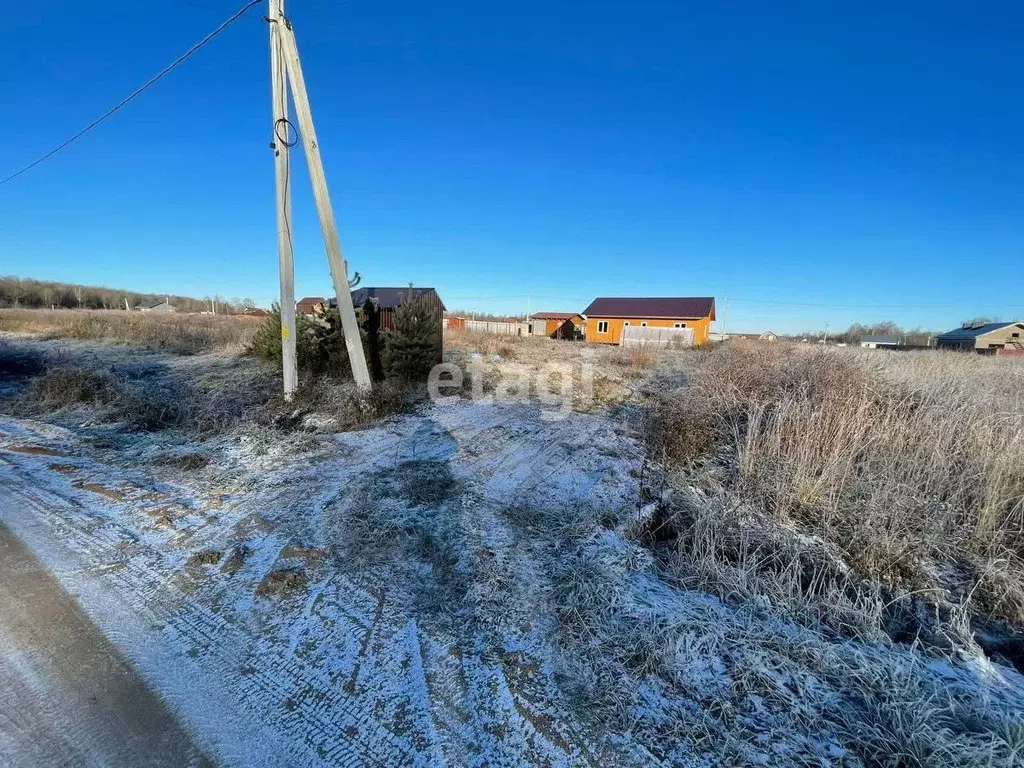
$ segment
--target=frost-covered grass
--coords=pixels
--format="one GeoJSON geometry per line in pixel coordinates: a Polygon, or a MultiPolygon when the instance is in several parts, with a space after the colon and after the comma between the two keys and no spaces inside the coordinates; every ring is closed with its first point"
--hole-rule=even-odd
{"type": "Polygon", "coordinates": [[[774,583],[787,568],[794,569],[799,596],[816,600],[827,593],[845,595],[850,583],[866,578],[897,596],[906,592],[1024,626],[1024,367],[1017,361],[938,352],[890,354],[867,351],[742,344],[708,355],[687,388],[664,393],[651,408],[647,425],[652,457],[680,469],[673,477],[687,502],[669,512],[662,537],[680,534],[678,550],[697,583],[706,588],[726,569],[738,574],[721,587],[732,591],[736,577],[749,582],[761,573],[774,583]],[[729,568],[705,568],[696,553],[709,537],[691,535],[698,522],[715,537],[706,554],[729,568]],[[784,546],[772,542],[780,531],[812,537],[784,546]]]}
{"type": "Polygon", "coordinates": [[[256,358],[220,353],[184,355],[157,351],[144,351],[89,342],[57,342],[8,337],[0,340],[0,382],[9,382],[0,395],[0,407],[14,413],[63,420],[80,415],[94,421],[125,425],[134,430],[151,431],[174,429],[205,436],[237,429],[326,430],[343,431],[365,428],[406,409],[410,399],[408,390],[391,382],[380,383],[371,393],[360,393],[349,380],[304,374],[294,400],[286,404],[281,393],[280,373],[256,358]]]}
{"type": "Polygon", "coordinates": [[[651,751],[670,762],[683,759],[678,746],[686,744],[701,754],[704,764],[783,765],[840,762],[847,765],[1014,765],[1024,751],[1021,691],[1007,691],[1001,675],[1015,673],[991,672],[983,661],[974,674],[903,647],[846,640],[782,620],[773,611],[751,606],[730,608],[702,593],[673,589],[653,575],[656,571],[639,550],[611,533],[593,534],[556,566],[554,595],[560,621],[558,637],[566,685],[584,709],[642,739],[651,751]]]}
{"type": "MultiPolygon", "coordinates": [[[[295,717],[306,728],[332,722],[331,739],[351,740],[332,724],[352,707],[372,712],[365,733],[389,729],[430,763],[439,748],[451,763],[538,763],[687,765],[1016,765],[1024,754],[1024,679],[995,654],[983,654],[972,638],[978,611],[995,597],[976,577],[1013,579],[1013,506],[996,504],[995,526],[978,525],[983,496],[938,471],[955,465],[1000,499],[1012,484],[977,469],[992,458],[980,425],[966,404],[953,413],[961,437],[925,419],[931,401],[972,392],[974,358],[903,357],[832,352],[743,349],[684,352],[635,363],[619,349],[600,350],[596,365],[629,386],[631,405],[652,405],[647,444],[626,434],[629,426],[602,412],[546,421],[536,403],[430,405],[384,420],[401,399],[364,404],[335,389],[283,410],[261,404],[275,419],[244,417],[222,431],[170,430],[166,434],[125,436],[102,460],[114,464],[135,455],[130,471],[89,469],[90,442],[58,446],[78,468],[50,472],[48,454],[25,453],[28,427],[12,422],[3,440],[20,472],[60,491],[81,494],[114,476],[128,498],[98,516],[126,531],[108,541],[139,540],[160,555],[139,560],[157,583],[168,579],[153,563],[183,563],[191,595],[173,613],[199,608],[240,622],[239,637],[256,646],[248,676],[276,673],[318,706],[307,724],[305,711],[266,707],[281,682],[261,690],[251,709],[259,718],[295,717]],[[915,420],[938,448],[962,452],[951,459],[931,456],[908,427],[880,428],[898,413],[915,420]],[[691,388],[651,394],[686,374],[691,388]],[[945,516],[937,526],[914,518],[934,509],[945,516]],[[367,430],[338,435],[354,419],[367,430]],[[138,506],[159,507],[158,524],[138,506]],[[948,588],[941,604],[930,589],[948,588]],[[154,491],[176,497],[144,501],[154,491]],[[906,552],[898,567],[885,558],[906,552]]],[[[198,357],[133,360],[102,359],[95,365],[118,375],[245,391],[254,360],[195,366],[198,357]]],[[[979,387],[1010,413],[1017,369],[991,367],[979,387]]],[[[67,413],[97,413],[107,406],[86,381],[69,386],[67,413]]],[[[540,365],[570,347],[532,340],[512,349],[511,360],[540,365]]],[[[34,433],[45,449],[72,429],[40,429],[34,433]]],[[[236,665],[216,665],[217,674],[232,680],[236,665]]],[[[58,524],[53,537],[79,530],[58,524]]]]}

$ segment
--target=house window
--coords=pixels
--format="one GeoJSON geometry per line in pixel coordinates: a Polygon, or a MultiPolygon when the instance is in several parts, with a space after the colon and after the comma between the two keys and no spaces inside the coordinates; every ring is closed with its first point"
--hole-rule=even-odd
{"type": "Polygon", "coordinates": [[[1012,338],[1019,338],[1020,336],[1019,332],[1013,332],[1011,335],[1012,338]]]}
{"type": "Polygon", "coordinates": [[[641,322],[641,327],[647,327],[648,323],[644,321],[645,322],[641,322]]]}
{"type": "Polygon", "coordinates": [[[686,323],[674,323],[673,326],[675,328],[687,328],[686,323]]]}
{"type": "Polygon", "coordinates": [[[597,325],[597,332],[600,334],[607,334],[609,325],[608,321],[599,321],[597,325]]]}

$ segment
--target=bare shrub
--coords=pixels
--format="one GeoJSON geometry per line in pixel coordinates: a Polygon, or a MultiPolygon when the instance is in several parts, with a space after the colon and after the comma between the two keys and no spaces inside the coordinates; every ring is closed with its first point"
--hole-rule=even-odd
{"type": "Polygon", "coordinates": [[[655,396],[646,410],[643,427],[645,437],[651,456],[671,464],[691,465],[708,456],[719,447],[727,422],[726,416],[704,397],[686,390],[655,396]]]}
{"type": "Polygon", "coordinates": [[[83,405],[97,405],[111,402],[117,394],[116,384],[110,375],[94,371],[87,371],[65,366],[56,366],[50,368],[40,376],[32,380],[23,396],[25,400],[47,410],[54,410],[83,405]]]}
{"type": "Polygon", "coordinates": [[[629,366],[640,368],[650,368],[656,363],[656,356],[649,346],[642,344],[637,344],[626,348],[626,359],[629,366]]]}

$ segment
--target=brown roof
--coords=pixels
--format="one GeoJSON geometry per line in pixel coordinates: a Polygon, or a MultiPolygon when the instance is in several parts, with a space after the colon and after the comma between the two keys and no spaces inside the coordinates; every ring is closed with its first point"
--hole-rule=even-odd
{"type": "Polygon", "coordinates": [[[582,314],[589,317],[636,318],[663,318],[672,319],[679,318],[690,319],[708,317],[715,320],[715,306],[713,297],[602,297],[594,300],[582,314]]]}
{"type": "Polygon", "coordinates": [[[308,309],[310,310],[317,304],[325,301],[324,297],[304,297],[297,302],[297,309],[308,309]]]}
{"type": "Polygon", "coordinates": [[[531,319],[569,320],[578,316],[579,313],[563,312],[538,312],[531,315],[531,319]]]}

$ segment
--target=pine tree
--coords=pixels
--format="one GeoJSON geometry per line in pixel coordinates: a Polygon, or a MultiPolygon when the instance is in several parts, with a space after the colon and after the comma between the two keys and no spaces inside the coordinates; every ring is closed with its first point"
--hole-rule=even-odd
{"type": "Polygon", "coordinates": [[[426,295],[407,297],[396,309],[394,328],[386,334],[384,347],[383,362],[388,376],[405,381],[424,381],[438,360],[440,336],[439,318],[435,307],[426,295]]]}
{"type": "MultiPolygon", "coordinates": [[[[330,309],[320,318],[316,320],[301,314],[296,316],[296,342],[297,364],[300,369],[316,375],[349,376],[348,355],[337,310],[330,309]]],[[[281,369],[282,363],[280,307],[275,303],[257,331],[250,345],[250,352],[281,369]]]]}

